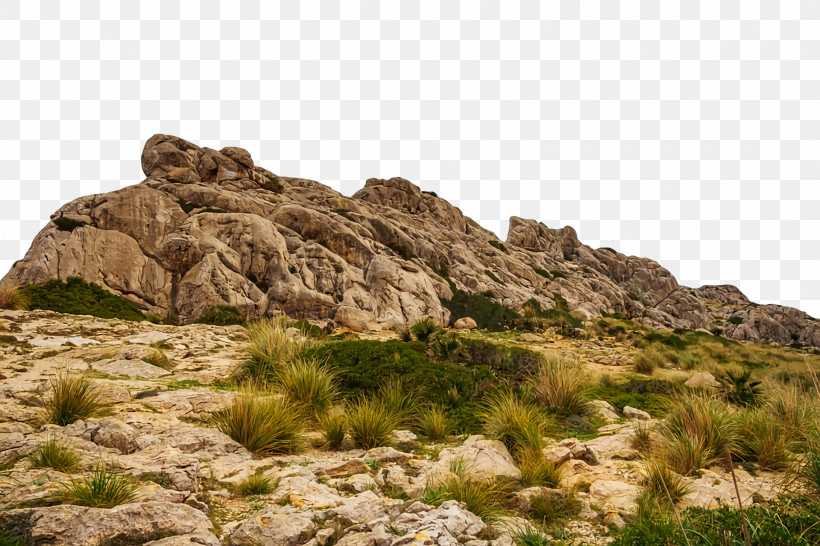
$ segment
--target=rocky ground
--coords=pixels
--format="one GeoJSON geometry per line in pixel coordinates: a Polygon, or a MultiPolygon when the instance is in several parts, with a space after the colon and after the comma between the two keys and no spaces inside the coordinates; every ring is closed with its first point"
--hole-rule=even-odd
{"type": "MultiPolygon", "coordinates": [[[[502,443],[479,436],[460,437],[441,445],[422,444],[411,431],[398,431],[393,447],[333,452],[316,447],[291,455],[258,458],[210,424],[211,416],[230,402],[233,395],[224,381],[239,360],[246,333],[242,326],[221,327],[204,325],[170,326],[62,315],[46,311],[0,311],[0,461],[8,462],[0,477],[0,527],[24,529],[35,544],[193,544],[348,545],[429,544],[508,545],[514,532],[528,524],[522,516],[532,495],[575,492],[584,505],[578,517],[564,526],[565,540],[576,543],[604,544],[610,541],[609,525],[618,526],[634,510],[644,467],[630,440],[636,426],[654,427],[658,422],[645,412],[625,407],[623,415],[603,400],[594,402],[606,424],[588,439],[557,439],[544,450],[547,457],[566,464],[560,492],[518,488],[510,515],[488,524],[452,500],[435,508],[416,500],[425,486],[448,472],[452,460],[462,459],[473,475],[518,478],[521,472],[502,443]],[[47,504],[71,476],[49,469],[34,469],[21,457],[51,437],[67,441],[80,455],[78,478],[101,460],[114,464],[141,481],[138,501],[108,509],[47,504]],[[109,415],[62,426],[40,424],[40,401],[55,373],[65,368],[89,372],[103,388],[109,415]],[[270,494],[243,496],[234,491],[238,482],[259,472],[270,478],[274,488],[270,494]],[[170,360],[164,368],[151,363],[159,350],[170,360]]],[[[534,349],[573,348],[592,369],[625,370],[630,363],[628,346],[616,342],[584,341],[524,334],[508,342],[534,349]]],[[[732,478],[716,467],[687,480],[693,487],[679,507],[737,503],[732,478]]],[[[752,474],[736,469],[744,505],[776,497],[781,490],[784,475],[760,471],[752,474]]],[[[321,444],[317,434],[308,435],[315,445],[321,444]]]]}

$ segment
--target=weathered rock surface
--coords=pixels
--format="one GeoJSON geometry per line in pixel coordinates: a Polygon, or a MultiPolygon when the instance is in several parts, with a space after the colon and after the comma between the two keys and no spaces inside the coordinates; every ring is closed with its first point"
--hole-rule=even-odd
{"type": "Polygon", "coordinates": [[[78,506],[64,505],[43,508],[11,510],[0,514],[0,523],[6,528],[12,530],[19,528],[24,529],[26,538],[33,544],[69,544],[81,546],[92,546],[116,543],[141,543],[174,535],[183,535],[210,529],[212,524],[203,513],[186,505],[158,502],[119,505],[111,509],[90,508],[78,506]]]}
{"type": "MultiPolygon", "coordinates": [[[[532,297],[545,309],[555,308],[556,295],[562,296],[574,311],[587,318],[616,312],[652,327],[706,329],[734,339],[820,346],[820,323],[799,310],[775,305],[755,306],[732,286],[681,287],[670,273],[654,261],[581,245],[573,228],[552,229],[533,220],[511,217],[508,240],[503,243],[443,199],[423,192],[403,178],[371,179],[353,197],[345,197],[315,181],[278,176],[255,164],[247,151],[232,146],[218,151],[166,135],[155,135],[146,142],[141,164],[147,177],[142,183],[113,192],[79,198],[61,207],[51,218],[66,217],[85,224],[63,232],[51,221],[38,235],[24,258],[15,264],[4,281],[25,284],[78,275],[124,297],[153,312],[177,314],[189,323],[214,304],[234,305],[249,317],[279,310],[291,316],[329,320],[356,330],[379,330],[428,316],[438,323],[449,323],[451,314],[440,302],[453,296],[451,286],[470,293],[492,291],[497,301],[518,311],[532,297]]],[[[470,328],[465,320],[458,327],[470,328]]]]}

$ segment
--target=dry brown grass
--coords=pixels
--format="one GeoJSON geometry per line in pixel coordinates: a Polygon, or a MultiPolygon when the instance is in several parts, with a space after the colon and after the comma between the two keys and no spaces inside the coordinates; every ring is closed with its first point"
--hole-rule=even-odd
{"type": "Polygon", "coordinates": [[[25,310],[29,310],[29,298],[21,291],[19,286],[8,284],[0,285],[0,309],[25,310]]]}

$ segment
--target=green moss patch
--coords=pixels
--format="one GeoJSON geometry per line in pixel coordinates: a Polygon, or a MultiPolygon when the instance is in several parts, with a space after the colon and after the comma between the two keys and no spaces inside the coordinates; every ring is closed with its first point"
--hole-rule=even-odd
{"type": "Polygon", "coordinates": [[[217,325],[221,326],[243,324],[245,321],[238,309],[234,306],[222,305],[217,305],[211,307],[196,320],[196,323],[217,325]]]}

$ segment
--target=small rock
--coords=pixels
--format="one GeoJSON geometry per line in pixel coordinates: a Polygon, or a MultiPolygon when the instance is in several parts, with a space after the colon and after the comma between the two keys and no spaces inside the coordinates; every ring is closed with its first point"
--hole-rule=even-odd
{"type": "Polygon", "coordinates": [[[711,373],[707,372],[700,372],[695,374],[683,384],[690,388],[703,388],[712,391],[718,390],[721,386],[721,385],[711,373]]]}
{"type": "Polygon", "coordinates": [[[417,435],[411,431],[407,430],[397,430],[394,434],[394,441],[399,450],[407,452],[412,451],[418,447],[418,442],[417,435]]]}
{"type": "Polygon", "coordinates": [[[391,447],[377,447],[367,451],[364,457],[365,461],[377,461],[381,463],[404,463],[414,458],[413,454],[401,452],[391,447]]]}
{"type": "Polygon", "coordinates": [[[544,338],[541,336],[536,334],[525,332],[519,336],[520,341],[535,343],[539,343],[544,341],[544,338]]]}
{"type": "Polygon", "coordinates": [[[457,320],[454,324],[454,328],[459,329],[468,330],[477,329],[477,324],[475,320],[469,317],[464,317],[457,320]]]}
{"type": "Polygon", "coordinates": [[[351,459],[338,465],[322,470],[316,473],[318,474],[322,473],[330,478],[345,478],[357,474],[368,473],[368,468],[363,459],[351,459]]]}
{"type": "Polygon", "coordinates": [[[240,545],[256,545],[260,544],[289,546],[303,543],[310,539],[316,528],[316,524],[311,521],[309,515],[289,514],[277,513],[278,507],[261,510],[246,520],[242,524],[230,537],[231,544],[240,545]]]}
{"type": "Polygon", "coordinates": [[[642,410],[637,409],[630,406],[625,406],[623,410],[623,414],[628,418],[642,420],[651,420],[650,414],[642,410]]]}
{"type": "Polygon", "coordinates": [[[609,512],[604,518],[604,523],[607,525],[614,525],[619,529],[623,529],[626,525],[626,524],[618,512],[609,512]]]}
{"type": "Polygon", "coordinates": [[[171,336],[166,333],[158,331],[150,331],[135,336],[131,336],[125,339],[132,344],[140,344],[149,345],[168,340],[171,336]]]}
{"type": "Polygon", "coordinates": [[[594,413],[606,422],[610,424],[616,422],[619,418],[617,411],[617,409],[608,402],[601,400],[594,400],[589,403],[594,413]]]}

